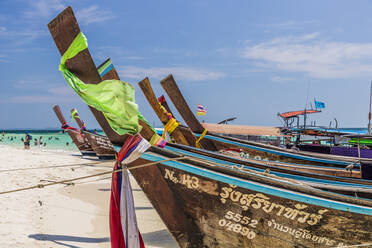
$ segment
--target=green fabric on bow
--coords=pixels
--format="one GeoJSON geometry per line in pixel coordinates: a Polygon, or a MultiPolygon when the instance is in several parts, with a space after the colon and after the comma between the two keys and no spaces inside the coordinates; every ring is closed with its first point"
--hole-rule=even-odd
{"type": "Polygon", "coordinates": [[[129,134],[133,135],[139,133],[143,127],[138,122],[138,118],[148,123],[138,111],[138,106],[135,102],[134,95],[134,87],[127,83],[119,80],[105,80],[97,84],[86,84],[67,69],[65,64],[67,60],[72,58],[88,47],[86,37],[80,32],[62,57],[59,69],[62,73],[65,79],[70,86],[81,98],[87,104],[102,112],[113,130],[120,135],[129,134]]]}

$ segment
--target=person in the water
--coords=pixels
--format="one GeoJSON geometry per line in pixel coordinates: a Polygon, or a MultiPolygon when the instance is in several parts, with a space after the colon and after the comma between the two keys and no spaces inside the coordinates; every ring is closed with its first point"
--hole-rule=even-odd
{"type": "Polygon", "coordinates": [[[39,141],[39,146],[41,147],[43,143],[42,136],[40,136],[39,141]]]}
{"type": "Polygon", "coordinates": [[[30,149],[30,141],[32,138],[27,132],[26,134],[24,144],[24,149],[30,149]]]}

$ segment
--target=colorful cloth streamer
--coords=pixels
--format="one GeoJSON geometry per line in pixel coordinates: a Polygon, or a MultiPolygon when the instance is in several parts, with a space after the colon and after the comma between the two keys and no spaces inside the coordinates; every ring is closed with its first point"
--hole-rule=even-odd
{"type": "Polygon", "coordinates": [[[161,104],[165,102],[166,101],[164,95],[160,95],[162,96],[158,97],[158,102],[161,104]]]}
{"type": "Polygon", "coordinates": [[[199,104],[197,106],[197,113],[196,111],[197,116],[206,115],[207,111],[205,107],[199,104]]]}
{"type": "Polygon", "coordinates": [[[167,131],[169,135],[178,127],[180,123],[174,118],[171,118],[166,124],[164,127],[163,133],[162,136],[163,140],[165,138],[165,134],[167,131]]]}
{"type": "Polygon", "coordinates": [[[135,102],[134,97],[134,87],[128,83],[117,80],[105,80],[97,84],[86,84],[83,82],[71,72],[68,69],[65,64],[67,60],[74,57],[88,47],[86,37],[81,33],[79,33],[61,58],[61,62],[59,67],[65,79],[70,86],[82,99],[86,103],[90,106],[102,112],[112,129],[120,135],[129,134],[136,134],[141,131],[142,127],[137,120],[144,118],[139,113],[138,106],[135,102]]]}
{"type": "Polygon", "coordinates": [[[204,129],[203,133],[200,135],[200,137],[196,140],[195,145],[197,148],[201,148],[199,143],[204,137],[207,133],[207,129],[204,129]]]}
{"type": "Polygon", "coordinates": [[[163,112],[167,114],[168,118],[170,119],[174,118],[171,113],[169,113],[160,103],[160,107],[163,112]]]}
{"type": "Polygon", "coordinates": [[[162,148],[164,148],[166,144],[166,141],[156,133],[155,132],[150,141],[150,143],[151,145],[156,146],[162,148]]]}
{"type": "MultiPolygon", "coordinates": [[[[142,237],[138,229],[133,198],[132,190],[127,170],[123,170],[112,174],[111,196],[110,201],[110,226],[111,248],[145,248],[142,237]]],[[[123,146],[117,155],[117,161],[113,170],[123,169],[122,165],[130,163],[139,158],[141,154],[151,147],[150,143],[149,143],[138,134],[137,135],[128,137],[123,146]]]]}
{"type": "MultiPolygon", "coordinates": [[[[176,120],[171,113],[169,113],[161,103],[165,102],[165,99],[163,95],[162,96],[158,98],[159,105],[161,109],[167,116],[169,120],[168,121],[165,125],[163,130],[162,137],[160,138],[165,139],[167,133],[170,135],[181,123],[176,120]]],[[[164,143],[164,145],[163,148],[165,145],[164,143]]]]}
{"type": "Polygon", "coordinates": [[[87,129],[86,130],[86,125],[84,121],[82,120],[81,119],[82,125],[81,130],[82,130],[86,131],[87,129]]]}
{"type": "Polygon", "coordinates": [[[76,128],[72,127],[67,124],[67,122],[66,122],[60,127],[64,130],[71,130],[79,132],[80,131],[76,128]]]}

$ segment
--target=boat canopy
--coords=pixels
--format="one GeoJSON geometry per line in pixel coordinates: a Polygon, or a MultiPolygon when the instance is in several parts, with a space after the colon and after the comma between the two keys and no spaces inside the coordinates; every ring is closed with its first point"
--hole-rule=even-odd
{"type": "Polygon", "coordinates": [[[203,127],[209,131],[210,132],[221,134],[247,135],[266,136],[284,136],[280,133],[280,129],[276,127],[262,126],[255,126],[235,125],[225,124],[205,123],[201,123],[203,127]]]}
{"type": "Polygon", "coordinates": [[[313,110],[309,109],[309,110],[290,111],[290,112],[281,113],[277,114],[283,118],[290,118],[295,117],[301,115],[317,113],[322,112],[319,110],[313,110]]]}

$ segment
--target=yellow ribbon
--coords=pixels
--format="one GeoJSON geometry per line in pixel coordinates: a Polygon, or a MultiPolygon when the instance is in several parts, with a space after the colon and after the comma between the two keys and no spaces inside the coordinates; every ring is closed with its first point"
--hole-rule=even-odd
{"type": "Polygon", "coordinates": [[[165,137],[165,133],[168,132],[170,134],[175,130],[180,123],[174,118],[173,118],[169,120],[164,127],[163,133],[162,136],[163,140],[165,137]]]}
{"type": "Polygon", "coordinates": [[[72,122],[73,122],[75,118],[76,118],[80,119],[78,115],[76,116],[74,115],[77,114],[77,110],[75,109],[73,109],[72,113],[71,111],[72,122]]]}
{"type": "Polygon", "coordinates": [[[157,133],[154,133],[150,140],[150,144],[152,145],[156,145],[156,144],[158,141],[160,137],[157,133]]]}
{"type": "Polygon", "coordinates": [[[167,111],[164,107],[165,106],[162,106],[159,102],[160,108],[166,115],[167,113],[168,118],[173,118],[172,114],[167,111]]]}
{"type": "Polygon", "coordinates": [[[204,129],[203,133],[201,135],[197,140],[195,143],[195,145],[197,148],[201,148],[199,144],[199,143],[204,137],[207,133],[207,129],[204,129]]]}

